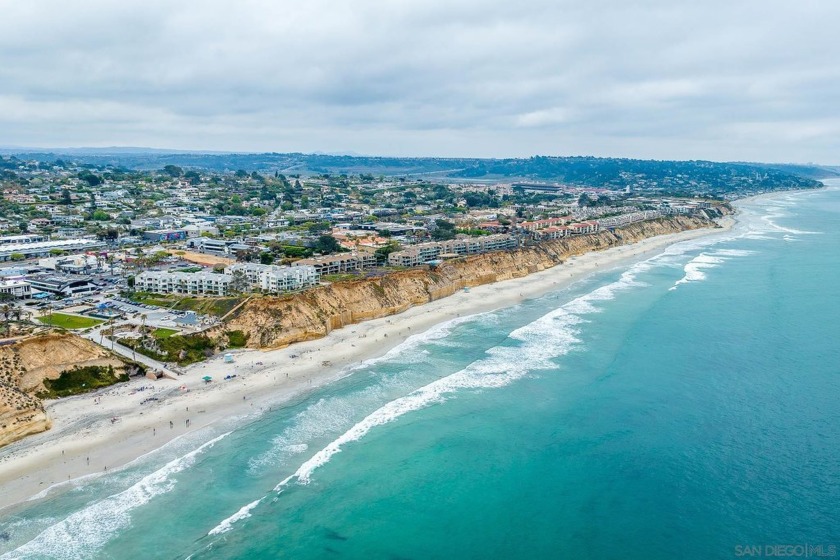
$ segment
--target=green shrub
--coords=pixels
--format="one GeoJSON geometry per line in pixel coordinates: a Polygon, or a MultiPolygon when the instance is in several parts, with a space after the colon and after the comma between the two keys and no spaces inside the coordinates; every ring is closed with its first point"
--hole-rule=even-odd
{"type": "Polygon", "coordinates": [[[130,380],[127,374],[116,375],[113,366],[94,366],[76,367],[72,369],[63,371],[57,379],[45,379],[44,384],[46,390],[37,395],[42,398],[56,398],[85,393],[103,387],[109,386],[118,382],[124,382],[130,380]]]}
{"type": "Polygon", "coordinates": [[[240,348],[245,347],[249,338],[249,334],[242,332],[244,331],[237,330],[233,331],[225,331],[228,339],[228,346],[231,348],[240,348]]]}

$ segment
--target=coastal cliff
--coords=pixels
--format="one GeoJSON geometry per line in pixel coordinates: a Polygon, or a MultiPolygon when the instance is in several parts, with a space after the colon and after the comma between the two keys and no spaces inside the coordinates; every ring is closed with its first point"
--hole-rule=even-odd
{"type": "Polygon", "coordinates": [[[0,447],[32,434],[41,432],[50,428],[51,423],[39,396],[46,392],[51,381],[60,378],[65,372],[80,368],[111,368],[112,376],[117,381],[116,375],[124,372],[125,364],[103,348],[90,341],[72,334],[53,333],[19,340],[12,344],[0,346],[0,447]]]}
{"type": "MultiPolygon", "coordinates": [[[[528,275],[558,265],[570,257],[584,253],[635,242],[645,238],[699,228],[715,227],[715,222],[705,217],[685,217],[680,216],[640,222],[610,231],[546,242],[514,250],[496,252],[460,258],[445,262],[433,269],[419,268],[395,272],[382,277],[340,282],[287,296],[253,298],[231,315],[211,336],[222,338],[225,332],[240,332],[246,335],[249,348],[275,348],[298,342],[326,336],[331,330],[350,324],[399,313],[411,307],[446,297],[462,289],[528,275]]],[[[716,217],[721,211],[715,210],[709,214],[716,217]]]]}

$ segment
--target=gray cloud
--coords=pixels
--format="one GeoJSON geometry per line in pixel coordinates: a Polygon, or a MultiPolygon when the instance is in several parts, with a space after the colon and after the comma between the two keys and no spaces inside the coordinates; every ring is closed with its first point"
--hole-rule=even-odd
{"type": "Polygon", "coordinates": [[[840,17],[840,4],[809,0],[709,0],[693,4],[659,0],[527,1],[516,3],[493,0],[355,1],[351,2],[242,0],[166,1],[160,0],[0,1],[0,144],[50,146],[139,145],[191,149],[282,151],[348,151],[392,155],[478,155],[585,154],[659,158],[838,162],[840,123],[833,101],[840,98],[840,52],[832,29],[840,17]]]}

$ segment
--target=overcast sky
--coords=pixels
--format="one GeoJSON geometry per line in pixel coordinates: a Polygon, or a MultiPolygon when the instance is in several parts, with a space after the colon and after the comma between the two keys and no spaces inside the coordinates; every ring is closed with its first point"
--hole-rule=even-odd
{"type": "Polygon", "coordinates": [[[0,146],[145,146],[163,148],[250,151],[350,152],[374,155],[463,156],[595,155],[671,159],[753,160],[840,163],[840,2],[833,0],[666,0],[295,0],[0,0],[0,146]]]}

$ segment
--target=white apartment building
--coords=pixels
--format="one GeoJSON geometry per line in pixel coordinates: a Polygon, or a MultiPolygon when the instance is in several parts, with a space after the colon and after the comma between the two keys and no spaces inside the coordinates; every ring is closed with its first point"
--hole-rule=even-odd
{"type": "Polygon", "coordinates": [[[135,290],[145,292],[165,294],[209,295],[222,296],[228,293],[232,279],[231,275],[206,272],[187,273],[183,272],[145,271],[135,277],[135,290]]]}
{"type": "Polygon", "coordinates": [[[291,267],[285,266],[267,265],[252,263],[236,263],[225,268],[225,274],[232,275],[238,272],[243,273],[251,285],[259,288],[265,293],[277,293],[302,289],[308,287],[317,285],[320,280],[320,275],[314,266],[299,266],[291,267]]]}
{"type": "Polygon", "coordinates": [[[648,220],[658,218],[662,216],[662,212],[657,210],[648,210],[646,211],[641,211],[614,216],[597,220],[599,224],[600,228],[619,227],[640,221],[648,220]]]}

